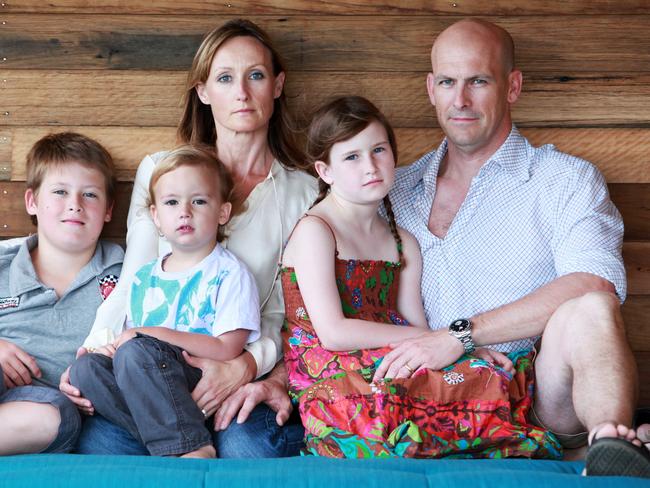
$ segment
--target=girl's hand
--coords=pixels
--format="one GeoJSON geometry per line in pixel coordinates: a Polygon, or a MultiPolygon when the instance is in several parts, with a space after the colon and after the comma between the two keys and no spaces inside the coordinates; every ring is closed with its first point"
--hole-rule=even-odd
{"type": "Polygon", "coordinates": [[[489,348],[481,347],[476,349],[472,354],[473,356],[484,360],[488,362],[496,365],[500,367],[509,373],[514,374],[515,370],[514,366],[512,362],[507,356],[500,352],[489,348]]]}
{"type": "Polygon", "coordinates": [[[183,356],[189,365],[202,370],[202,378],[192,392],[192,398],[207,418],[214,414],[221,405],[224,400],[240,387],[254,379],[255,372],[253,364],[254,360],[250,354],[245,352],[233,360],[225,361],[220,361],[204,358],[194,357],[183,350],[183,356]]]}

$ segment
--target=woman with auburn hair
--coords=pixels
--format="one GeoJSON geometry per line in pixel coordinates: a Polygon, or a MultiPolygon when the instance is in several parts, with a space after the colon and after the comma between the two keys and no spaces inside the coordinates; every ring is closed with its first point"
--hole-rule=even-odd
{"type": "MultiPolygon", "coordinates": [[[[285,71],[279,56],[267,34],[255,24],[247,20],[239,19],[227,22],[206,35],[196,54],[187,79],[183,114],[178,127],[178,142],[208,145],[214,148],[235,181],[233,205],[241,209],[225,227],[227,237],[222,245],[245,263],[253,274],[258,288],[261,313],[261,338],[247,345],[243,354],[231,361],[218,361],[186,355],[187,363],[203,370],[203,377],[193,391],[193,398],[208,420],[214,416],[215,442],[218,457],[271,457],[297,454],[303,433],[299,424],[282,427],[291,410],[286,391],[286,373],[271,371],[282,356],[281,327],[284,316],[284,307],[278,273],[282,247],[295,223],[317,195],[316,180],[302,170],[305,158],[294,136],[295,132],[284,94],[285,71]],[[270,372],[265,380],[253,381],[270,372]]],[[[149,212],[147,189],[154,167],[166,155],[165,151],[145,156],[137,171],[128,217],[127,250],[120,282],[98,311],[96,321],[81,354],[112,341],[123,328],[128,292],[135,271],[145,263],[170,252],[168,243],[160,238],[149,212]]],[[[65,372],[61,380],[61,389],[89,416],[80,441],[79,451],[88,453],[145,454],[144,446],[119,427],[98,416],[93,416],[93,407],[70,383],[65,372]]]]}

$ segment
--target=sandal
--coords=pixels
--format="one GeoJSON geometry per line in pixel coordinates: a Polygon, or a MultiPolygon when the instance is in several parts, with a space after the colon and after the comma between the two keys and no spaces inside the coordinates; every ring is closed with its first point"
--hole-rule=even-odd
{"type": "Polygon", "coordinates": [[[650,478],[650,453],[645,447],[641,447],[621,438],[611,437],[603,437],[595,440],[589,447],[587,452],[585,472],[586,476],[628,476],[650,478]]]}

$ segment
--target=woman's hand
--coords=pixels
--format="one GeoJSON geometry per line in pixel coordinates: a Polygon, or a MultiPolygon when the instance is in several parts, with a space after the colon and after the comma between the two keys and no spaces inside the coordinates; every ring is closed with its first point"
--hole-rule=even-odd
{"type": "Polygon", "coordinates": [[[289,417],[293,408],[287,392],[287,375],[282,361],[270,374],[268,378],[243,385],[225,400],[215,415],[214,426],[215,431],[225,430],[236,415],[238,424],[244,423],[254,408],[261,403],[265,403],[276,412],[276,421],[278,425],[283,425],[289,417]]]}
{"type": "Polygon", "coordinates": [[[203,412],[206,418],[215,413],[225,399],[240,387],[254,379],[255,373],[255,362],[250,353],[245,352],[233,360],[225,361],[220,361],[204,358],[194,357],[183,350],[183,355],[187,363],[191,366],[202,370],[202,378],[192,392],[192,398],[203,412]]]}

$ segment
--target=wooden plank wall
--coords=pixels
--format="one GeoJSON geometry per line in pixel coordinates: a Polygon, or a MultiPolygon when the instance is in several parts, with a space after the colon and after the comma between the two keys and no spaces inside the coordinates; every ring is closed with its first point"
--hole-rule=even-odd
{"type": "Polygon", "coordinates": [[[511,31],[517,46],[517,63],[524,72],[524,92],[514,111],[515,121],[535,144],[552,142],[562,149],[593,161],[606,175],[612,197],[623,214],[626,226],[624,251],[629,281],[629,296],[623,312],[641,372],[641,403],[650,405],[650,135],[650,7],[647,0],[475,0],[471,1],[409,0],[262,0],[218,2],[198,0],[1,0],[0,5],[0,238],[22,235],[33,230],[22,206],[25,154],[35,139],[53,130],[75,129],[97,138],[113,152],[119,165],[120,195],[115,221],[106,228],[106,236],[122,240],[131,182],[139,160],[147,153],[172,146],[185,72],[204,33],[227,19],[247,16],[268,30],[286,59],[289,70],[287,88],[293,109],[302,117],[328,97],[337,94],[363,94],[376,102],[396,125],[403,163],[410,162],[440,141],[441,134],[424,88],[433,36],[462,16],[478,16],[495,22],[511,31]]]}

